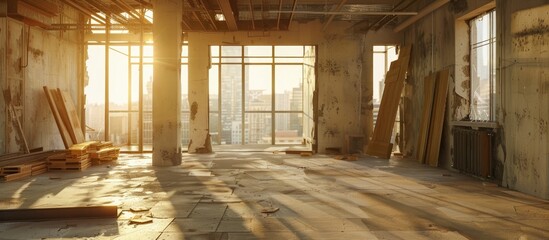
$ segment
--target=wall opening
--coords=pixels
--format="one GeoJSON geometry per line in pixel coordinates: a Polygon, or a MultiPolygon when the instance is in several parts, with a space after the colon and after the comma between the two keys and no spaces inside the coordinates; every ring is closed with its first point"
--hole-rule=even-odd
{"type": "Polygon", "coordinates": [[[299,145],[304,143],[304,139],[312,138],[312,92],[314,88],[314,72],[310,68],[314,68],[315,46],[210,46],[211,64],[209,75],[210,134],[213,144],[262,144],[285,145],[299,145]]]}
{"type": "MultiPolygon", "coordinates": [[[[374,130],[377,122],[377,118],[382,97],[384,88],[384,83],[386,74],[389,70],[391,62],[392,62],[398,59],[397,46],[395,45],[374,45],[373,48],[373,117],[373,126],[374,130]]],[[[401,103],[399,106],[393,129],[393,133],[391,139],[391,143],[398,143],[393,145],[395,149],[400,142],[398,138],[401,136],[401,118],[400,114],[401,110],[401,103]]]]}
{"type": "MultiPolygon", "coordinates": [[[[88,43],[87,55],[88,59],[86,63],[88,76],[87,83],[84,90],[86,98],[85,103],[86,140],[111,141],[116,146],[120,147],[122,151],[131,152],[147,152],[152,151],[152,117],[153,47],[151,42],[147,42],[142,45],[138,43],[126,41],[106,44],[102,43],[88,43]]],[[[188,47],[185,42],[182,47],[181,58],[181,88],[182,108],[181,112],[182,118],[182,137],[181,142],[184,147],[189,143],[189,131],[188,80],[188,47]]]]}

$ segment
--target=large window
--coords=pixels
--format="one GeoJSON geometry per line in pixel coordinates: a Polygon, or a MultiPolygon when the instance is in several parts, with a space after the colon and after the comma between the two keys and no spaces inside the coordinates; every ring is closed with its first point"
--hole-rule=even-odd
{"type": "Polygon", "coordinates": [[[471,120],[490,121],[495,121],[495,88],[496,83],[495,79],[496,71],[496,21],[495,17],[497,13],[493,10],[469,20],[470,30],[470,51],[471,99],[470,116],[471,120]]]}
{"type": "Polygon", "coordinates": [[[213,144],[301,144],[304,137],[304,103],[303,95],[305,72],[304,58],[306,46],[211,46],[210,52],[212,65],[209,72],[210,100],[210,132],[213,144]]]}
{"type": "MultiPolygon", "coordinates": [[[[133,151],[140,152],[152,150],[153,129],[152,124],[153,48],[152,43],[145,43],[142,47],[136,42],[119,42],[115,44],[95,44],[89,43],[87,67],[89,80],[85,88],[86,100],[86,140],[104,140],[111,141],[123,151],[133,151]]],[[[188,46],[185,42],[182,47],[181,58],[181,111],[182,137],[181,142],[184,147],[189,143],[189,117],[188,94],[188,46]]]]}

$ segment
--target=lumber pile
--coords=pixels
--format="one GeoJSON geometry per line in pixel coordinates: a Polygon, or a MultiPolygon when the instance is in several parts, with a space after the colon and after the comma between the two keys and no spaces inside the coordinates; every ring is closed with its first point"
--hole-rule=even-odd
{"type": "Polygon", "coordinates": [[[411,53],[411,46],[403,46],[400,51],[398,60],[392,62],[389,70],[386,75],[385,86],[381,101],[376,125],[374,129],[373,136],[366,149],[366,154],[371,156],[388,159],[390,157],[393,145],[390,141],[391,141],[392,132],[395,121],[402,90],[404,86],[404,80],[408,70],[411,53]]]}
{"type": "Polygon", "coordinates": [[[47,172],[47,167],[46,160],[48,157],[58,153],[58,151],[41,151],[43,152],[38,152],[27,154],[12,155],[0,158],[0,181],[5,182],[17,180],[26,178],[32,176],[38,175],[47,172]]]}
{"type": "Polygon", "coordinates": [[[48,158],[48,171],[82,171],[86,169],[91,166],[91,162],[87,153],[79,154],[74,154],[70,151],[66,151],[68,152],[55,155],[48,158]]]}
{"type": "Polygon", "coordinates": [[[420,133],[418,141],[418,145],[417,158],[420,163],[427,163],[431,166],[438,166],[438,162],[443,128],[445,115],[447,92],[448,94],[449,69],[444,69],[426,78],[425,89],[424,108],[420,128],[420,133]]]}
{"type": "Polygon", "coordinates": [[[52,156],[48,158],[48,170],[54,171],[58,170],[63,171],[82,171],[93,165],[103,164],[103,163],[117,160],[119,155],[120,149],[113,146],[112,142],[89,141],[71,146],[66,152],[52,156]]]}
{"type": "Polygon", "coordinates": [[[91,145],[88,149],[88,153],[90,154],[90,158],[92,159],[92,164],[97,165],[117,160],[120,152],[120,148],[116,147],[113,146],[112,142],[95,142],[97,143],[91,145]]]}

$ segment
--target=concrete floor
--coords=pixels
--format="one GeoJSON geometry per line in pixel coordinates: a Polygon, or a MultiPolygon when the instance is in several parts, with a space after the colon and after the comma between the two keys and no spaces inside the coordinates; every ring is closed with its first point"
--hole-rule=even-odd
{"type": "Polygon", "coordinates": [[[305,157],[274,152],[226,152],[203,155],[185,155],[182,166],[160,168],[151,166],[151,155],[123,155],[117,165],[92,167],[83,172],[59,173],[51,172],[25,180],[0,184],[0,208],[56,207],[102,205],[118,205],[121,212],[118,219],[81,219],[54,221],[0,223],[0,239],[84,238],[89,239],[330,239],[549,239],[549,202],[503,188],[454,172],[427,167],[410,160],[395,159],[385,160],[362,157],[357,161],[348,162],[321,155],[305,157]],[[154,222],[140,225],[128,223],[134,214],[149,214],[154,222]],[[133,207],[150,208],[149,213],[134,213],[129,210],[133,207]],[[261,213],[270,207],[279,208],[275,213],[261,213]]]}

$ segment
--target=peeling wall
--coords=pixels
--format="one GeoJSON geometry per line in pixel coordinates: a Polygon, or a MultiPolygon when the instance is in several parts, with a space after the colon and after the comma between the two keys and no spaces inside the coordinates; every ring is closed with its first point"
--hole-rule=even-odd
{"type": "MultiPolygon", "coordinates": [[[[3,17],[0,17],[0,86],[2,89],[6,87],[7,71],[7,66],[6,62],[7,48],[6,46],[7,42],[7,18],[3,17]]],[[[7,115],[7,109],[5,108],[5,104],[3,96],[0,99],[0,114],[1,112],[0,119],[0,154],[6,153],[5,149],[6,145],[7,115]]]]}
{"type": "MultiPolygon", "coordinates": [[[[317,69],[318,109],[315,110],[318,115],[318,152],[324,152],[326,147],[338,147],[344,150],[345,135],[356,135],[363,132],[361,120],[361,94],[363,74],[363,61],[362,57],[365,40],[363,36],[345,31],[351,26],[344,23],[332,23],[325,33],[322,30],[322,23],[317,21],[306,23],[293,23],[289,31],[257,33],[253,36],[246,32],[226,33],[189,33],[189,48],[207,49],[208,45],[222,45],[227,42],[234,42],[240,45],[317,45],[317,69]]],[[[207,79],[208,61],[199,60],[199,65],[194,65],[193,58],[189,58],[189,82],[195,84],[189,85],[189,95],[195,94],[198,103],[197,116],[203,120],[191,122],[190,130],[199,129],[208,129],[207,112],[208,103],[207,98],[208,91],[207,82],[200,79],[207,79]],[[199,117],[202,111],[205,117],[199,117]],[[199,73],[194,75],[193,71],[199,73]]],[[[201,131],[197,135],[191,136],[192,143],[205,139],[206,131],[201,131]]],[[[207,55],[207,51],[201,53],[207,55]]],[[[193,148],[202,147],[198,145],[193,148]]]]}
{"type": "Polygon", "coordinates": [[[362,51],[364,46],[362,36],[341,34],[326,34],[320,43],[318,49],[318,62],[317,66],[319,87],[318,120],[318,135],[319,139],[318,148],[318,152],[324,152],[326,148],[338,148],[345,149],[344,143],[347,135],[355,135],[361,132],[361,124],[359,116],[361,115],[361,95],[362,83],[361,79],[362,71],[362,51]]]}
{"type": "MultiPolygon", "coordinates": [[[[549,78],[546,70],[549,58],[549,22],[547,1],[541,0],[507,1],[496,0],[497,28],[497,61],[498,69],[497,76],[496,117],[500,126],[496,135],[495,159],[496,167],[504,166],[495,170],[498,179],[502,177],[502,185],[517,190],[545,198],[549,198],[549,147],[548,136],[549,109],[548,104],[549,78]]],[[[462,120],[469,113],[469,54],[467,50],[468,28],[465,21],[470,14],[479,14],[478,10],[489,5],[491,1],[475,0],[459,0],[448,3],[404,30],[404,42],[414,44],[411,61],[412,67],[405,88],[405,110],[406,138],[405,155],[415,154],[420,118],[417,113],[422,111],[423,93],[423,78],[431,73],[448,67],[451,72],[446,115],[439,164],[447,168],[451,167],[452,138],[450,121],[462,120]]],[[[431,1],[419,1],[419,9],[431,1]]]]}
{"type": "MultiPolygon", "coordinates": [[[[74,101],[79,98],[76,97],[78,85],[78,46],[76,42],[77,32],[46,31],[40,28],[28,26],[18,21],[9,18],[0,20],[0,26],[8,26],[1,29],[6,32],[6,45],[0,39],[0,63],[5,61],[6,71],[0,66],[4,77],[0,78],[2,88],[10,88],[12,96],[12,101],[20,117],[21,123],[29,148],[60,149],[65,148],[41,87],[46,85],[52,88],[58,88],[70,92],[74,101]]],[[[0,123],[6,133],[1,135],[5,149],[1,153],[18,152],[21,146],[16,141],[16,133],[6,113],[0,123]]],[[[64,17],[75,16],[74,12],[65,12],[64,17]]]]}
{"type": "MultiPolygon", "coordinates": [[[[417,142],[419,134],[421,114],[423,107],[424,85],[424,78],[433,72],[436,72],[446,68],[450,69],[449,93],[447,100],[447,110],[449,106],[458,105],[462,105],[460,99],[456,99],[454,88],[454,69],[455,63],[454,58],[455,54],[454,49],[455,24],[454,17],[455,12],[459,11],[463,11],[463,7],[454,7],[450,4],[447,4],[418,21],[404,31],[405,36],[403,41],[405,45],[412,44],[411,68],[408,75],[404,89],[404,128],[406,129],[404,139],[405,145],[401,152],[407,156],[416,156],[417,142]]],[[[440,155],[439,165],[449,167],[451,158],[450,153],[451,130],[449,126],[449,121],[454,120],[453,113],[455,112],[451,110],[446,112],[440,155]]],[[[418,10],[427,5],[430,1],[420,1],[418,5],[418,10]]]]}
{"type": "Polygon", "coordinates": [[[499,118],[503,123],[503,135],[501,145],[498,150],[498,156],[504,162],[503,185],[544,198],[549,199],[549,74],[548,70],[549,58],[549,4],[539,7],[545,1],[524,1],[529,4],[507,2],[498,7],[497,11],[506,12],[502,17],[505,24],[503,29],[504,43],[500,68],[502,86],[504,94],[501,100],[502,106],[499,118]]]}

